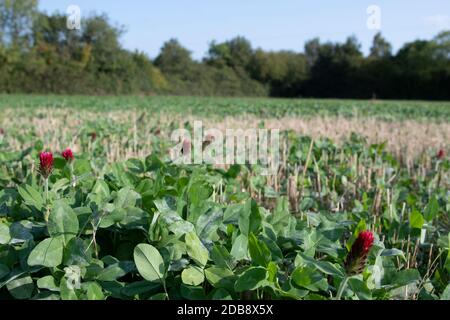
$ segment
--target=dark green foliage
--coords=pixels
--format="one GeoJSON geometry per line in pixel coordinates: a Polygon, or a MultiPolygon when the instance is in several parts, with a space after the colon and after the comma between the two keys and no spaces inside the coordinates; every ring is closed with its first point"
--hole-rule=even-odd
{"type": "MultiPolygon", "coordinates": [[[[280,185],[280,194],[269,209],[266,200],[252,198],[248,192],[241,200],[236,200],[233,185],[244,187],[244,176],[257,177],[258,166],[235,166],[235,174],[206,165],[185,166],[172,163],[164,152],[154,153],[146,158],[110,163],[93,149],[90,143],[82,144],[80,153],[75,155],[73,170],[67,162],[56,166],[50,179],[50,193],[45,202],[42,182],[32,166],[36,158],[12,159],[6,145],[0,151],[0,168],[7,169],[11,176],[10,181],[0,181],[0,197],[2,204],[0,215],[0,299],[102,300],[112,298],[129,300],[166,299],[341,299],[355,300],[410,299],[448,299],[448,271],[450,267],[448,213],[450,202],[448,191],[448,160],[430,159],[434,165],[414,185],[408,182],[411,178],[410,169],[393,161],[382,145],[367,145],[355,135],[341,147],[329,141],[317,140],[313,145],[312,156],[316,165],[308,164],[299,186],[315,207],[297,212],[290,210],[285,182],[280,185]],[[345,265],[355,241],[362,230],[375,230],[376,240],[368,252],[353,257],[353,265],[345,265]],[[364,168],[385,167],[381,174],[366,177],[372,182],[367,186],[353,171],[351,159],[357,157],[364,168]],[[394,197],[383,198],[377,213],[375,191],[385,187],[394,197]],[[316,171],[321,171],[322,193],[318,193],[311,181],[316,179],[316,171]],[[337,177],[334,182],[325,178],[332,169],[337,177]],[[444,179],[441,186],[435,182],[440,173],[444,179]],[[342,203],[342,210],[334,210],[336,201],[342,203]],[[410,252],[420,252],[413,260],[410,252]]],[[[292,135],[286,140],[289,159],[285,167],[289,169],[304,163],[303,156],[298,150],[309,149],[309,137],[292,135]]],[[[264,191],[264,186],[248,186],[254,195],[264,191]]],[[[109,148],[103,142],[98,148],[109,148]]],[[[418,159],[413,166],[422,165],[418,159]]],[[[129,134],[124,140],[134,139],[129,134]]],[[[109,132],[121,129],[114,127],[109,132]]]]}
{"type": "Polygon", "coordinates": [[[261,49],[255,49],[248,40],[240,36],[222,43],[212,42],[207,55],[201,62],[192,59],[190,52],[175,39],[167,41],[154,61],[142,52],[131,52],[121,47],[120,39],[124,29],[111,23],[106,15],[92,15],[82,20],[82,30],[69,30],[66,26],[66,16],[60,13],[50,14],[38,12],[36,0],[12,1],[0,0],[0,92],[7,93],[105,94],[162,94],[216,96],[258,96],[295,97],[413,99],[450,100],[450,32],[443,32],[430,41],[420,40],[405,44],[397,54],[393,54],[391,45],[380,33],[376,33],[369,57],[364,57],[356,38],[350,37],[343,43],[321,43],[319,38],[306,42],[304,53],[289,51],[268,52],[261,49]]]}

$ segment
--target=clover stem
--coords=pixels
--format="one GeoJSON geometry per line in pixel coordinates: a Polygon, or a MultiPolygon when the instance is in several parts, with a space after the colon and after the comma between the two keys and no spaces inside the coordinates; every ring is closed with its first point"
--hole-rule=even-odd
{"type": "Polygon", "coordinates": [[[347,285],[349,278],[348,276],[345,276],[340,285],[337,293],[336,300],[341,300],[342,295],[347,285]]]}
{"type": "Polygon", "coordinates": [[[76,185],[76,176],[74,174],[74,169],[73,162],[71,162],[69,166],[70,170],[71,180],[72,187],[75,187],[76,185]]]}
{"type": "Polygon", "coordinates": [[[48,197],[49,199],[48,192],[49,194],[48,188],[49,190],[48,182],[48,178],[44,178],[44,194],[45,200],[44,198],[45,204],[45,208],[44,219],[47,223],[48,221],[49,216],[49,212],[48,197]]]}
{"type": "Polygon", "coordinates": [[[46,178],[44,178],[44,182],[45,198],[45,202],[47,206],[48,204],[49,195],[48,197],[49,192],[49,188],[48,177],[46,178]]]}
{"type": "Polygon", "coordinates": [[[167,300],[170,300],[167,290],[166,284],[164,280],[163,282],[163,286],[166,296],[167,300]]]}

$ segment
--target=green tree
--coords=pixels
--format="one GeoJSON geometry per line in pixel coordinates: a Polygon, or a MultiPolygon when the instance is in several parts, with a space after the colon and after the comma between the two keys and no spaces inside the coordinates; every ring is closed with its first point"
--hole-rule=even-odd
{"type": "Polygon", "coordinates": [[[305,55],[308,65],[311,67],[315,64],[319,56],[321,46],[319,38],[315,38],[306,42],[304,47],[305,55]]]}
{"type": "Polygon", "coordinates": [[[18,47],[28,46],[31,39],[31,32],[34,20],[37,14],[37,0],[0,0],[0,42],[7,46],[18,47]]]}
{"type": "Polygon", "coordinates": [[[251,64],[251,74],[253,78],[268,85],[270,89],[270,94],[274,96],[289,96],[291,97],[303,95],[303,82],[307,79],[308,73],[307,61],[304,55],[290,51],[268,52],[258,49],[255,54],[251,64]]]}
{"type": "Polygon", "coordinates": [[[363,90],[365,85],[361,81],[361,70],[364,60],[363,54],[360,49],[360,45],[355,37],[353,36],[348,38],[344,43],[332,43],[330,42],[322,44],[316,40],[314,42],[308,43],[309,47],[309,53],[307,53],[307,58],[310,62],[315,61],[310,68],[310,75],[305,87],[305,94],[308,96],[332,97],[337,98],[362,97],[366,97],[367,93],[363,90]]]}
{"type": "Polygon", "coordinates": [[[162,72],[170,74],[181,74],[179,75],[187,74],[194,63],[191,57],[191,52],[182,46],[177,39],[171,39],[164,43],[161,49],[160,53],[157,57],[154,62],[155,64],[162,72]]]}
{"type": "Polygon", "coordinates": [[[214,40],[210,45],[206,61],[212,65],[221,66],[225,65],[235,69],[241,68],[239,69],[247,70],[249,66],[253,56],[253,50],[250,42],[244,37],[239,36],[225,42],[217,44],[214,40]]]}
{"type": "Polygon", "coordinates": [[[370,57],[377,58],[384,58],[391,57],[392,55],[392,47],[390,43],[384,38],[382,37],[381,33],[377,33],[374,37],[371,49],[370,50],[370,57]]]}

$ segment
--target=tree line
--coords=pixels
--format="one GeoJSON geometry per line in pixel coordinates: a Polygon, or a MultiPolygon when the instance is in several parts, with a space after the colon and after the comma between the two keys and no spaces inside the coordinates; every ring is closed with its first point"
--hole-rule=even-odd
{"type": "Polygon", "coordinates": [[[294,97],[409,99],[450,100],[450,31],[443,31],[431,40],[418,40],[407,43],[397,52],[393,52],[391,44],[379,33],[375,35],[369,56],[365,56],[357,39],[350,36],[344,43],[322,42],[317,38],[306,42],[303,52],[285,51],[268,51],[253,47],[247,39],[239,36],[224,42],[211,42],[206,56],[200,61],[193,59],[190,51],[181,45],[175,38],[164,43],[157,57],[153,60],[143,52],[126,50],[119,43],[125,29],[112,23],[106,15],[93,14],[83,20],[81,30],[69,30],[66,25],[67,16],[59,13],[50,14],[38,11],[37,0],[0,0],[0,92],[7,93],[98,94],[162,94],[220,96],[259,96],[294,97]]]}

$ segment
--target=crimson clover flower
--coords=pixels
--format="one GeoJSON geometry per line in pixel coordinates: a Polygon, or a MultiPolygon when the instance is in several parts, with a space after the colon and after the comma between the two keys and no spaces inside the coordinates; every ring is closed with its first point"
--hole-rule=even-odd
{"type": "Polygon", "coordinates": [[[440,160],[444,159],[445,155],[445,151],[442,149],[440,149],[437,154],[438,155],[436,155],[439,160],[440,160]]]}
{"type": "Polygon", "coordinates": [[[353,244],[350,251],[347,256],[345,262],[345,267],[347,274],[352,275],[358,274],[362,272],[366,266],[367,258],[369,252],[373,244],[374,240],[374,234],[370,231],[362,231],[358,236],[358,237],[353,244]]]}
{"type": "Polygon", "coordinates": [[[74,156],[72,150],[69,148],[68,148],[62,152],[62,155],[67,162],[70,162],[74,160],[74,156]]]}
{"type": "Polygon", "coordinates": [[[39,156],[40,163],[39,170],[40,174],[46,179],[50,176],[53,170],[53,154],[50,152],[41,152],[39,156]]]}

